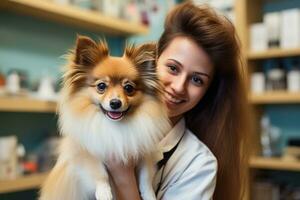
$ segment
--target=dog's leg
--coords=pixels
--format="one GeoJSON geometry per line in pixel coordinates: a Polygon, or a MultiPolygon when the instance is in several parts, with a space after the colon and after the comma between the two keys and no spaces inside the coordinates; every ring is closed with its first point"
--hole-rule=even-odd
{"type": "Polygon", "coordinates": [[[112,200],[113,198],[110,185],[109,182],[109,177],[104,164],[93,156],[88,153],[86,153],[84,157],[76,162],[80,162],[80,164],[89,174],[96,185],[96,189],[95,196],[97,200],[112,200]]]}
{"type": "Polygon", "coordinates": [[[83,191],[82,187],[79,184],[78,177],[75,173],[66,162],[58,162],[50,173],[42,187],[40,194],[39,200],[61,200],[65,199],[65,200],[69,199],[76,200],[87,200],[88,198],[87,194],[83,191]]]}
{"type": "Polygon", "coordinates": [[[108,175],[104,167],[103,170],[102,177],[98,177],[96,181],[96,190],[95,195],[97,200],[112,200],[113,198],[110,185],[109,182],[108,175]]]}
{"type": "Polygon", "coordinates": [[[139,181],[139,187],[142,199],[145,200],[156,200],[156,198],[154,190],[152,186],[152,182],[154,177],[155,169],[155,167],[152,161],[153,160],[148,157],[142,161],[140,166],[139,167],[138,177],[139,181]]]}

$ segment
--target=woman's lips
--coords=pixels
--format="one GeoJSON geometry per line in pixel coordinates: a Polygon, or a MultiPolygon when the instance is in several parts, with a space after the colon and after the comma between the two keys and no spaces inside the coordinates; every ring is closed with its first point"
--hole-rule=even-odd
{"type": "Polygon", "coordinates": [[[172,106],[177,105],[182,103],[186,100],[182,99],[181,99],[174,97],[175,96],[167,92],[165,92],[165,98],[167,105],[168,105],[172,106]]]}

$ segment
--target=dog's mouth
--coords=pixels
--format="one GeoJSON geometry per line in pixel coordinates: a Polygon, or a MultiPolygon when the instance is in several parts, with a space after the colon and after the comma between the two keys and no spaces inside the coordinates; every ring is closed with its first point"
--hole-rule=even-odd
{"type": "Polygon", "coordinates": [[[101,104],[100,103],[100,107],[104,114],[110,119],[116,121],[120,121],[126,114],[130,108],[130,106],[124,111],[109,111],[103,108],[101,104]]]}

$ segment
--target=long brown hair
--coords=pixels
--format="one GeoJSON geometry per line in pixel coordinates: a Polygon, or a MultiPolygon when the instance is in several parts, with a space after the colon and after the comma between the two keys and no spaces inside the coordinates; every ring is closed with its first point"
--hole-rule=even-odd
{"type": "Polygon", "coordinates": [[[237,200],[242,198],[246,179],[247,169],[246,160],[247,162],[249,152],[246,152],[247,133],[249,130],[248,123],[249,118],[245,84],[244,73],[241,63],[239,41],[234,27],[230,21],[205,5],[197,7],[188,1],[175,7],[168,15],[165,22],[164,31],[158,43],[158,58],[175,37],[182,36],[190,38],[192,40],[208,54],[215,67],[214,78],[205,95],[195,107],[185,114],[187,126],[199,139],[207,145],[217,158],[218,164],[217,182],[214,197],[215,200],[227,199],[230,200],[237,200]]]}

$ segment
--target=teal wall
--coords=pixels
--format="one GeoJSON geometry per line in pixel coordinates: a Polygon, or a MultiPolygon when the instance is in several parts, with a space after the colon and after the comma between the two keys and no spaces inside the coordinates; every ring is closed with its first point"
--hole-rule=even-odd
{"type": "MultiPolygon", "coordinates": [[[[37,19],[32,17],[20,15],[4,11],[0,13],[0,71],[6,74],[11,69],[18,69],[27,71],[30,81],[37,81],[42,76],[50,74],[54,78],[59,78],[61,73],[60,68],[66,61],[61,57],[66,54],[68,50],[74,46],[76,35],[79,34],[87,35],[95,39],[99,39],[102,35],[98,33],[95,33],[51,22],[37,19]]],[[[122,51],[124,43],[124,38],[120,37],[112,37],[106,36],[113,55],[120,55],[122,51]]]]}
{"type": "Polygon", "coordinates": [[[270,119],[272,126],[280,127],[281,131],[281,135],[280,140],[278,146],[281,152],[282,152],[283,148],[287,145],[288,140],[291,138],[300,138],[300,105],[298,104],[289,104],[285,105],[266,105],[264,108],[265,113],[270,117],[270,119]]]}
{"type": "Polygon", "coordinates": [[[278,0],[274,1],[266,1],[265,5],[264,3],[263,11],[265,12],[278,11],[286,9],[295,8],[299,8],[300,6],[300,0],[278,0]]]}

